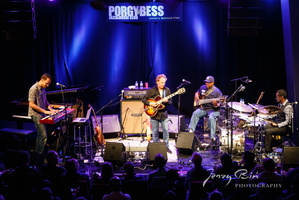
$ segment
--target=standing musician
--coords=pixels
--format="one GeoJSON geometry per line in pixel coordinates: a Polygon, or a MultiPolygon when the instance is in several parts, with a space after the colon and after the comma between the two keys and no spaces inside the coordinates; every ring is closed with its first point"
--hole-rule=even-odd
{"type": "Polygon", "coordinates": [[[52,114],[54,114],[58,112],[51,107],[46,98],[46,92],[45,88],[46,88],[51,84],[52,78],[50,74],[45,73],[41,76],[40,80],[33,85],[32,86],[29,91],[28,100],[29,101],[28,116],[32,118],[33,121],[36,128],[37,134],[35,150],[36,154],[36,164],[38,165],[43,163],[47,138],[47,133],[45,125],[40,123],[40,119],[41,119],[47,115],[52,114]]]}
{"type": "Polygon", "coordinates": [[[289,102],[287,98],[287,92],[283,89],[281,89],[276,92],[276,100],[278,104],[279,109],[275,118],[275,121],[265,125],[265,152],[268,153],[272,152],[271,141],[272,143],[272,135],[286,135],[288,131],[291,131],[293,112],[293,108],[292,106],[289,102]]]}
{"type": "Polygon", "coordinates": [[[203,99],[210,99],[209,103],[202,104],[201,106],[194,111],[190,120],[189,128],[189,132],[194,132],[196,129],[197,124],[200,118],[207,116],[209,117],[208,125],[210,130],[210,136],[212,140],[213,144],[216,140],[216,125],[217,119],[220,115],[220,104],[216,99],[216,98],[220,98],[222,96],[222,92],[214,85],[214,77],[212,76],[207,76],[205,80],[204,79],[205,84],[200,87],[195,94],[194,99],[195,99],[195,103],[200,101],[198,100],[203,99]]]}
{"type": "Polygon", "coordinates": [[[163,99],[163,98],[164,97],[169,96],[171,93],[169,88],[165,86],[167,79],[167,77],[163,74],[159,74],[156,78],[156,86],[155,86],[148,90],[142,100],[144,104],[144,105],[151,106],[155,108],[160,105],[157,102],[150,100],[155,98],[159,95],[163,100],[163,103],[162,103],[165,107],[161,109],[158,109],[156,114],[153,116],[151,116],[151,121],[153,138],[153,142],[159,142],[159,123],[161,123],[162,130],[163,134],[163,140],[166,144],[168,154],[173,152],[169,149],[169,130],[168,132],[169,120],[168,116],[167,107],[168,105],[172,104],[172,100],[171,98],[167,99],[163,99]]]}

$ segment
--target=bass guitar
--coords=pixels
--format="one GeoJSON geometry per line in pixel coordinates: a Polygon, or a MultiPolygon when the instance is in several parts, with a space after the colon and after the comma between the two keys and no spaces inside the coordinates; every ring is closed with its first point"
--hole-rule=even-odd
{"type": "Polygon", "coordinates": [[[147,100],[150,102],[154,102],[158,105],[155,107],[148,105],[144,105],[144,110],[147,115],[151,117],[155,116],[157,114],[158,110],[164,109],[165,107],[166,106],[162,104],[164,100],[170,99],[172,97],[178,94],[182,94],[186,92],[185,88],[181,88],[176,91],[176,92],[169,95],[163,98],[162,99],[159,95],[154,98],[151,98],[147,100]]]}
{"type": "Polygon", "coordinates": [[[95,124],[95,138],[98,143],[98,144],[103,145],[107,144],[106,143],[106,142],[103,135],[102,131],[99,125],[97,120],[95,111],[94,110],[90,104],[89,103],[88,107],[91,108],[94,116],[96,126],[95,124]]]}
{"type": "Polygon", "coordinates": [[[227,97],[228,96],[224,96],[222,97],[211,99],[195,99],[194,102],[194,107],[198,107],[204,104],[210,103],[214,102],[212,101],[214,100],[218,102],[223,102],[227,97]]]}

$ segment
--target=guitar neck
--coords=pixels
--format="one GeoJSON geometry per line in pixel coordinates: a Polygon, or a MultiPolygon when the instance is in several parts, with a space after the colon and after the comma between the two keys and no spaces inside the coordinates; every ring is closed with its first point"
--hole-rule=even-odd
{"type": "Polygon", "coordinates": [[[177,92],[174,93],[165,97],[158,101],[156,102],[159,104],[161,104],[164,100],[169,99],[174,96],[177,95],[177,92]]]}
{"type": "Polygon", "coordinates": [[[217,98],[213,99],[203,99],[195,100],[195,105],[201,105],[205,104],[210,103],[214,100],[216,100],[217,101],[223,99],[221,98],[217,98]]]}

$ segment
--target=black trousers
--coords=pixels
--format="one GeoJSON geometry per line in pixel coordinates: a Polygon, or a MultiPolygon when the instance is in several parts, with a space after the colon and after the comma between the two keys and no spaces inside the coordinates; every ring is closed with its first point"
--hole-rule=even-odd
{"type": "Polygon", "coordinates": [[[287,133],[288,129],[285,125],[285,127],[274,127],[269,124],[267,124],[264,126],[265,132],[265,150],[266,152],[272,150],[272,145],[271,147],[272,139],[272,135],[280,135],[285,136],[287,133]]]}

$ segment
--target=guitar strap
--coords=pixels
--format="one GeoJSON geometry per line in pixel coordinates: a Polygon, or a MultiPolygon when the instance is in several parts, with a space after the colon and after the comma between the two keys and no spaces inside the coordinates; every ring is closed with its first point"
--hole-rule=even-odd
{"type": "Polygon", "coordinates": [[[213,84],[212,88],[211,88],[207,91],[205,96],[207,96],[211,94],[215,89],[215,86],[213,84]]]}

